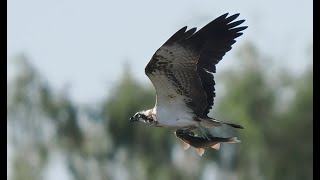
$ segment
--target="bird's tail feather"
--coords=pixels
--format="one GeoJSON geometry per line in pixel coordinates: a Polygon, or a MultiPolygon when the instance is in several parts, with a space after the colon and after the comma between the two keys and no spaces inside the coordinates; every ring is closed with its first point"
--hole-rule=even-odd
{"type": "Polygon", "coordinates": [[[243,126],[237,124],[229,123],[221,121],[211,118],[197,118],[202,121],[200,121],[200,126],[208,128],[209,127],[219,127],[225,124],[226,125],[230,126],[234,128],[244,129],[243,128],[243,126]]]}

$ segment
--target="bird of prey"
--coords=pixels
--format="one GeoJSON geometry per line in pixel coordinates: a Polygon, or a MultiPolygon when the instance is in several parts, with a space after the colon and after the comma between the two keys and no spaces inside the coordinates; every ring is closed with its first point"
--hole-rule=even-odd
{"type": "Polygon", "coordinates": [[[231,48],[232,44],[236,42],[236,38],[242,35],[241,31],[245,30],[248,26],[240,26],[245,20],[235,20],[240,14],[235,14],[228,17],[228,12],[215,19],[198,31],[194,28],[187,30],[187,26],[180,29],[165,42],[154,54],[150,61],[145,68],[145,73],[154,85],[156,92],[156,104],[152,109],[140,111],[130,118],[129,122],[142,122],[151,124],[161,127],[169,127],[177,129],[181,129],[190,130],[198,128],[204,133],[209,128],[216,126],[228,125],[237,128],[243,128],[242,126],[217,120],[208,116],[208,114],[214,103],[215,91],[214,87],[215,83],[213,73],[216,73],[216,65],[231,48]]]}

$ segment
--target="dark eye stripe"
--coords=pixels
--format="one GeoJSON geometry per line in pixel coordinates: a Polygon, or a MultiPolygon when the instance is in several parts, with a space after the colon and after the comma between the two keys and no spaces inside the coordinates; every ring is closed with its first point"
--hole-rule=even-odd
{"type": "Polygon", "coordinates": [[[147,119],[147,116],[143,114],[139,114],[141,115],[138,117],[145,119],[147,119]]]}

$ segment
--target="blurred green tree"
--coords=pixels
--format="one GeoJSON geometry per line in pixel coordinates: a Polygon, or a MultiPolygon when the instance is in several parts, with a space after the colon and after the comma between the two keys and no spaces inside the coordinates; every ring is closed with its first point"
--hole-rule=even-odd
{"type": "Polygon", "coordinates": [[[105,120],[105,126],[106,130],[110,135],[114,143],[113,151],[117,151],[121,148],[126,148],[129,152],[131,156],[136,156],[142,159],[144,166],[147,170],[147,179],[153,178],[154,179],[175,179],[183,175],[171,170],[168,166],[171,162],[170,153],[171,155],[171,148],[174,142],[174,131],[166,128],[158,128],[150,125],[139,123],[130,123],[128,119],[138,111],[145,110],[154,106],[155,102],[155,91],[150,82],[150,86],[145,87],[139,84],[133,77],[128,65],[125,65],[125,67],[118,84],[115,85],[114,88],[110,94],[112,94],[105,102],[103,106],[103,116],[105,120]],[[159,174],[159,176],[155,176],[155,174],[159,174]]]}
{"type": "Polygon", "coordinates": [[[285,71],[276,72],[272,71],[269,77],[266,70],[272,65],[265,62],[271,62],[271,60],[261,56],[252,44],[246,44],[239,52],[239,64],[236,71],[227,71],[218,76],[223,80],[226,91],[217,106],[217,114],[227,119],[234,119],[246,128],[241,131],[237,131],[242,141],[241,145],[237,146],[237,153],[233,163],[233,167],[237,172],[239,179],[249,180],[250,179],[312,179],[312,123],[313,119],[312,90],[312,70],[310,67],[305,74],[297,79],[285,71]],[[278,78],[273,82],[272,77],[278,78]],[[292,93],[293,91],[293,97],[289,98],[292,93]],[[288,98],[281,97],[288,96],[288,98]]]}
{"type": "Polygon", "coordinates": [[[227,134],[237,135],[242,140],[242,144],[232,145],[223,145],[220,151],[207,150],[204,156],[198,157],[195,150],[182,151],[182,142],[176,138],[171,129],[159,128],[140,123],[130,123],[129,118],[136,112],[144,109],[153,107],[155,102],[155,91],[150,81],[148,86],[143,85],[133,78],[129,66],[125,65],[121,77],[110,92],[108,98],[104,99],[102,103],[96,105],[101,111],[79,110],[79,105],[75,104],[66,93],[57,93],[34,67],[28,61],[24,54],[17,57],[19,66],[16,77],[8,85],[7,115],[8,129],[14,149],[12,179],[43,179],[43,172],[48,162],[49,157],[57,150],[65,154],[67,166],[74,179],[117,179],[121,177],[127,177],[131,179],[184,179],[189,180],[210,177],[204,175],[204,171],[214,163],[219,167],[216,171],[222,179],[229,179],[230,174],[240,180],[261,179],[312,179],[313,168],[312,164],[313,142],[312,130],[313,114],[313,99],[312,83],[313,77],[312,64],[301,77],[297,77],[286,71],[278,71],[271,65],[271,59],[260,53],[253,44],[248,43],[239,50],[237,63],[233,64],[234,69],[215,74],[217,85],[222,87],[223,91],[218,88],[214,107],[211,113],[214,118],[225,120],[231,120],[244,126],[244,130],[235,130],[227,127],[217,128],[211,131],[216,135],[223,136],[227,134]],[[86,125],[80,123],[87,118],[86,125]]]}
{"type": "Polygon", "coordinates": [[[33,66],[29,62],[25,54],[21,54],[16,56],[14,60],[17,65],[17,73],[14,80],[8,86],[8,93],[7,110],[8,116],[7,120],[12,126],[10,133],[13,139],[15,155],[13,166],[18,173],[13,173],[13,179],[36,179],[41,179],[41,172],[47,162],[48,154],[51,150],[58,147],[70,151],[81,149],[82,135],[77,120],[76,115],[75,106],[65,94],[57,95],[52,91],[47,82],[33,66]]]}

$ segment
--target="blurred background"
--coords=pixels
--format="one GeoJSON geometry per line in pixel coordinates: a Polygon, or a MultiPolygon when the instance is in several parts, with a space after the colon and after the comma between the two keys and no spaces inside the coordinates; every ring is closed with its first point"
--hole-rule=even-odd
{"type": "Polygon", "coordinates": [[[154,179],[215,180],[227,179],[236,180],[267,180],[271,179],[292,180],[308,180],[313,178],[313,48],[312,1],[287,0],[279,1],[274,0],[264,1],[247,0],[235,2],[210,0],[198,1],[173,1],[165,0],[154,2],[143,0],[139,1],[67,0],[8,0],[7,56],[7,180],[83,180],[87,179],[98,180],[154,179]],[[201,158],[193,147],[185,151],[182,142],[175,137],[173,130],[153,127],[140,123],[132,124],[127,121],[137,111],[153,107],[155,102],[155,90],[144,72],[144,68],[154,53],[171,35],[184,26],[201,28],[209,22],[227,12],[231,14],[240,13],[239,19],[246,19],[245,25],[249,26],[217,66],[215,105],[209,115],[218,119],[231,121],[243,125],[246,129],[236,130],[226,127],[213,129],[212,134],[220,136],[238,136],[242,143],[238,144],[223,144],[220,150],[207,149],[201,158]]]}

